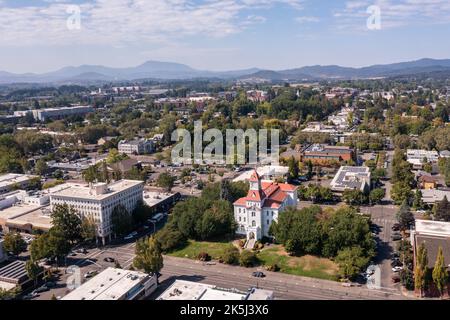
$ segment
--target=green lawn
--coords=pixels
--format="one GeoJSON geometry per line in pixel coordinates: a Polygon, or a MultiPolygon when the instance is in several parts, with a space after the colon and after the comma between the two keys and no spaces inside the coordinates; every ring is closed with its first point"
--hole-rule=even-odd
{"type": "MultiPolygon", "coordinates": [[[[257,255],[260,261],[262,266],[267,266],[277,264],[280,268],[280,272],[296,275],[329,280],[337,280],[338,267],[334,262],[328,259],[313,256],[291,257],[285,251],[282,246],[277,245],[273,245],[264,249],[257,255]]],[[[171,252],[167,255],[184,258],[196,259],[201,252],[206,252],[215,260],[220,259],[224,249],[232,243],[226,240],[214,242],[212,241],[199,241],[189,240],[185,247],[171,252]]]]}
{"type": "Polygon", "coordinates": [[[183,248],[170,252],[168,255],[177,257],[193,259],[197,259],[198,255],[202,252],[208,253],[214,260],[218,260],[222,254],[223,250],[231,243],[227,241],[221,242],[215,242],[201,241],[188,240],[187,245],[183,248]]]}
{"type": "Polygon", "coordinates": [[[337,280],[337,274],[338,268],[334,262],[328,259],[308,255],[300,257],[292,257],[287,254],[281,246],[272,246],[261,251],[258,256],[263,265],[270,265],[277,264],[280,268],[280,272],[296,275],[331,280],[337,280]]]}

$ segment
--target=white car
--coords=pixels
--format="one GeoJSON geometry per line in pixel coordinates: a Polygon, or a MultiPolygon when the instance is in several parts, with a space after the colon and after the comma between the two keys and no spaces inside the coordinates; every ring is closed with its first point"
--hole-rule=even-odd
{"type": "Polygon", "coordinates": [[[393,267],[392,270],[394,272],[398,272],[402,270],[403,268],[399,266],[395,266],[397,267],[393,267]]]}
{"type": "Polygon", "coordinates": [[[135,231],[133,232],[125,237],[124,236],[124,240],[128,240],[132,239],[139,234],[135,231]]]}

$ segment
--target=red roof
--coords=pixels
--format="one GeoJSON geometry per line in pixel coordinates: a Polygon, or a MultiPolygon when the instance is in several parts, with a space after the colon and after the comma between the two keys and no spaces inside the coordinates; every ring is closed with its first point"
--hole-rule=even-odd
{"type": "Polygon", "coordinates": [[[257,182],[261,179],[260,178],[256,170],[254,170],[249,180],[251,182],[257,182]]]}
{"type": "MultiPolygon", "coordinates": [[[[281,184],[270,182],[262,182],[262,187],[263,191],[250,190],[246,197],[241,198],[234,203],[234,205],[241,206],[246,206],[247,201],[259,201],[265,200],[263,207],[275,208],[279,208],[288,196],[287,192],[291,191],[295,191],[297,187],[289,184],[281,184]]],[[[257,175],[256,170],[252,176],[257,175]]]]}

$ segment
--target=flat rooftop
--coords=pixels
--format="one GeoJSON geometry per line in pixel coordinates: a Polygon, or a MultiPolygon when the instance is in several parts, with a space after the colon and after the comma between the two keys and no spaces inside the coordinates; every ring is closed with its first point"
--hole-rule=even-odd
{"type": "Polygon", "coordinates": [[[415,223],[415,231],[416,233],[432,235],[437,236],[450,237],[450,222],[435,221],[429,220],[421,220],[417,219],[415,223]]]}
{"type": "Polygon", "coordinates": [[[273,292],[271,291],[259,289],[253,289],[248,292],[244,292],[234,289],[229,289],[219,288],[213,285],[206,284],[182,280],[177,280],[163,293],[155,300],[231,300],[264,300],[273,299],[273,292]]]}
{"type": "Polygon", "coordinates": [[[146,204],[151,207],[155,206],[164,201],[175,196],[175,194],[173,193],[158,192],[152,191],[144,191],[144,199],[143,199],[146,204]]]}
{"type": "Polygon", "coordinates": [[[22,227],[26,225],[30,225],[34,228],[44,230],[49,230],[53,226],[51,217],[50,216],[50,206],[44,206],[31,205],[22,203],[18,203],[18,204],[2,210],[0,210],[0,224],[12,226],[22,227]]]}
{"type": "Polygon", "coordinates": [[[95,194],[89,186],[88,184],[72,184],[70,188],[59,191],[53,193],[52,196],[65,197],[98,200],[102,200],[112,196],[120,192],[139,185],[144,185],[143,181],[127,180],[122,180],[115,182],[108,185],[108,191],[102,194],[95,194]]]}
{"type": "Polygon", "coordinates": [[[337,173],[331,183],[332,189],[358,189],[362,190],[366,184],[370,185],[370,168],[366,167],[346,166],[342,166],[337,173]]]}
{"type": "Polygon", "coordinates": [[[7,173],[9,174],[0,175],[0,188],[3,187],[8,186],[12,184],[18,183],[22,183],[34,178],[38,178],[38,176],[36,176],[21,174],[7,173]]]}
{"type": "Polygon", "coordinates": [[[112,268],[108,268],[100,273],[71,292],[62,298],[62,300],[117,300],[140,284],[146,278],[150,276],[141,272],[112,268]]]}

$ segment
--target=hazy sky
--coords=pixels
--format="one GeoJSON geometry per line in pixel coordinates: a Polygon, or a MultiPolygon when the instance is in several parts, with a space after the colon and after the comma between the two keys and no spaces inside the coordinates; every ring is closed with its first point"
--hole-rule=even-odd
{"type": "Polygon", "coordinates": [[[319,64],[337,64],[347,66],[357,66],[404,61],[426,57],[435,58],[450,58],[450,0],[444,0],[196,0],[0,0],[0,70],[19,73],[52,71],[68,65],[97,64],[117,67],[134,66],[149,60],[158,60],[184,63],[199,69],[218,70],[229,70],[253,67],[280,69],[319,64]],[[373,11],[368,12],[368,7],[376,5],[380,10],[381,30],[368,29],[367,22],[373,11]],[[78,8],[80,12],[80,29],[77,29],[77,12],[78,8]]]}

